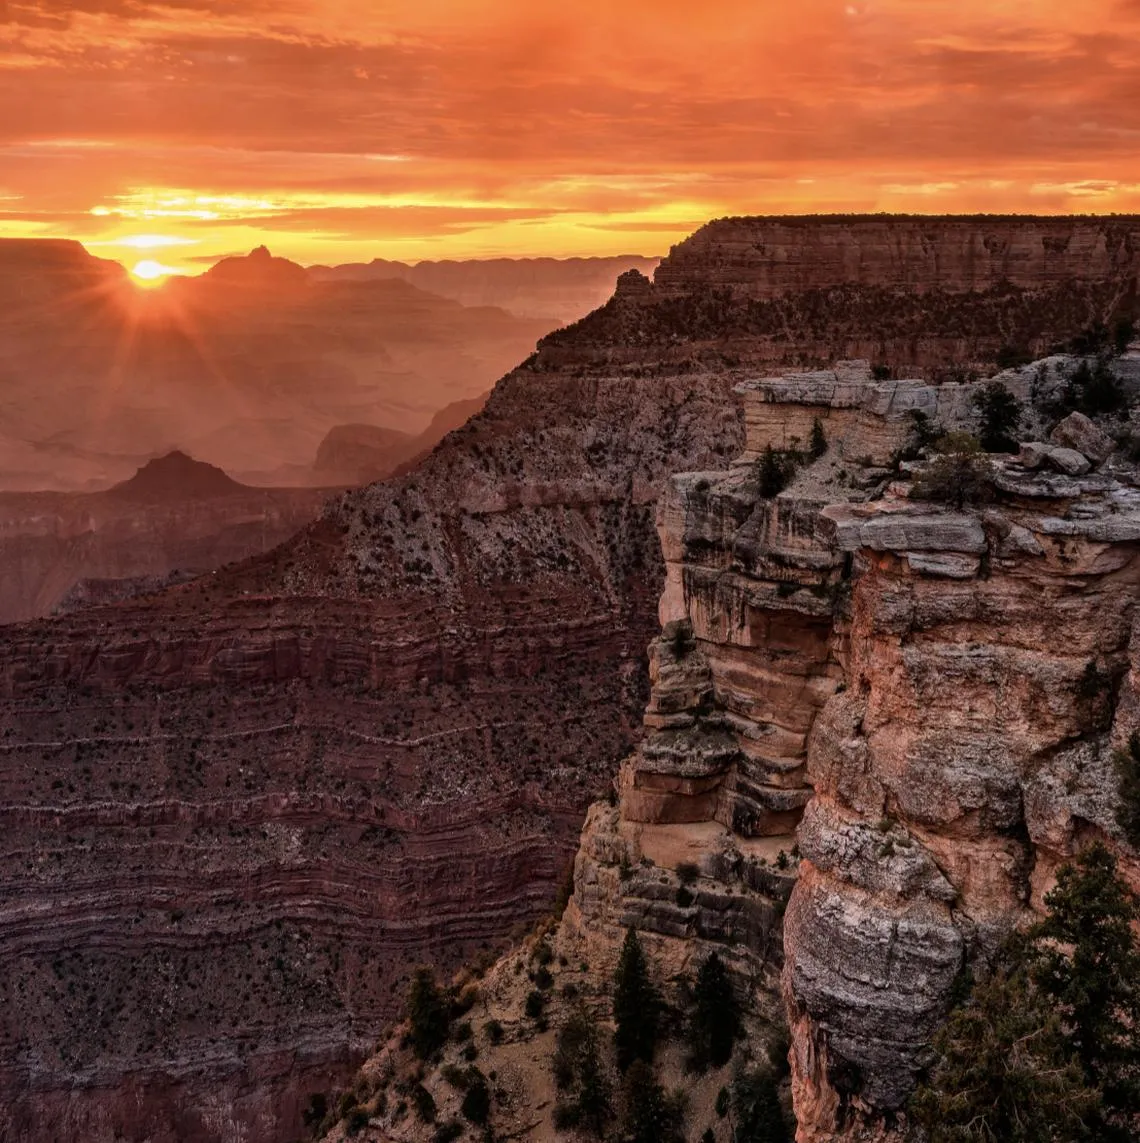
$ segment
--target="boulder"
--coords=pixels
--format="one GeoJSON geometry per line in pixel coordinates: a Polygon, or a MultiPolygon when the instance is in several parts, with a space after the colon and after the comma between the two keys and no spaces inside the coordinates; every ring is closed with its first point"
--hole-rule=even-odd
{"type": "Polygon", "coordinates": [[[1071,476],[1079,476],[1089,472],[1092,465],[1083,453],[1074,449],[1062,447],[1054,447],[1049,450],[1046,457],[1047,463],[1058,471],[1071,476]]]}
{"type": "Polygon", "coordinates": [[[1079,452],[1096,464],[1102,463],[1113,451],[1114,445],[1111,438],[1083,413],[1073,412],[1061,421],[1050,434],[1050,441],[1056,445],[1079,452]]]}
{"type": "Polygon", "coordinates": [[[1038,469],[1045,463],[1051,446],[1041,442],[1027,442],[1021,444],[1017,463],[1028,469],[1038,469]]]}

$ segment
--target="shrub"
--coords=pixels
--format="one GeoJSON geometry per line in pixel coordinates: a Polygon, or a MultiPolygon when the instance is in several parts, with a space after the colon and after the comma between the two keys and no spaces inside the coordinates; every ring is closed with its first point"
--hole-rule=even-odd
{"type": "Polygon", "coordinates": [[[534,981],[538,989],[545,991],[550,989],[553,983],[553,975],[547,967],[543,966],[538,969],[534,977],[534,981]]]}
{"type": "Polygon", "coordinates": [[[416,1056],[421,1059],[427,1059],[435,1055],[447,1041],[449,1028],[448,1007],[444,996],[435,983],[431,968],[421,967],[416,969],[409,995],[408,1010],[411,1043],[416,1056]]]}
{"type": "Polygon", "coordinates": [[[724,1118],[727,1114],[730,1107],[730,1094],[728,1088],[722,1086],[718,1091],[715,1103],[715,1109],[716,1113],[719,1118],[724,1118]]]}
{"type": "Polygon", "coordinates": [[[453,1033],[453,1039],[457,1042],[461,1043],[472,1038],[472,1027],[470,1023],[465,1021],[457,1026],[453,1033]]]}
{"type": "Polygon", "coordinates": [[[776,496],[786,487],[794,473],[794,462],[786,453],[777,451],[769,444],[755,466],[755,477],[759,486],[759,495],[764,498],[771,498],[776,496]]]}
{"type": "Polygon", "coordinates": [[[476,1069],[471,1069],[469,1084],[461,1105],[461,1114],[470,1122],[479,1126],[486,1124],[490,1115],[491,1103],[490,1092],[485,1077],[476,1069]]]}
{"type": "Polygon", "coordinates": [[[546,999],[543,993],[537,990],[532,990],[526,997],[524,1010],[527,1016],[534,1020],[538,1020],[543,1016],[546,999]]]}
{"type": "Polygon", "coordinates": [[[700,872],[698,864],[688,862],[681,862],[676,868],[676,872],[681,883],[685,885],[691,885],[699,878],[700,872]]]}
{"type": "Polygon", "coordinates": [[[446,1064],[441,1069],[441,1076],[449,1085],[458,1090],[464,1091],[468,1085],[469,1078],[467,1070],[459,1067],[453,1064],[446,1064]]]}
{"type": "Polygon", "coordinates": [[[432,1138],[434,1143],[453,1143],[463,1135],[464,1131],[463,1124],[457,1119],[452,1119],[437,1128],[432,1138]]]}
{"type": "Polygon", "coordinates": [[[691,906],[695,899],[694,895],[689,889],[682,885],[676,890],[675,899],[677,905],[683,908],[687,908],[691,906]]]}
{"type": "Polygon", "coordinates": [[[1126,750],[1117,751],[1114,757],[1118,778],[1119,799],[1116,814],[1116,821],[1132,846],[1140,849],[1140,732],[1133,730],[1126,750]]]}
{"type": "Polygon", "coordinates": [[[914,498],[948,503],[960,511],[967,505],[984,502],[993,497],[991,463],[982,456],[978,441],[965,433],[951,433],[941,438],[937,444],[940,454],[933,459],[915,482],[911,493],[914,498]]]}
{"type": "Polygon", "coordinates": [[[411,1094],[412,1103],[416,1113],[421,1122],[428,1123],[433,1122],[436,1117],[436,1104],[431,1094],[421,1083],[417,1083],[412,1089],[411,1094]]]}
{"type": "Polygon", "coordinates": [[[828,444],[822,423],[818,416],[813,419],[809,447],[809,454],[814,460],[823,456],[827,450],[828,444]]]}
{"type": "Polygon", "coordinates": [[[872,378],[877,381],[883,381],[892,379],[893,370],[888,364],[874,364],[871,368],[872,378]]]}
{"type": "Polygon", "coordinates": [[[1087,361],[1082,361],[1069,380],[1061,398],[1059,412],[1076,409],[1090,416],[1119,411],[1125,405],[1126,399],[1120,386],[1105,360],[1099,358],[1093,368],[1087,361]]]}
{"type": "Polygon", "coordinates": [[[353,1136],[357,1135],[362,1129],[368,1125],[370,1116],[367,1111],[360,1107],[355,1107],[349,1113],[346,1119],[346,1134],[353,1136]]]}
{"type": "Polygon", "coordinates": [[[498,1045],[503,1040],[503,1028],[500,1022],[496,1019],[492,1019],[484,1025],[484,1032],[489,1042],[493,1045],[498,1045]]]}

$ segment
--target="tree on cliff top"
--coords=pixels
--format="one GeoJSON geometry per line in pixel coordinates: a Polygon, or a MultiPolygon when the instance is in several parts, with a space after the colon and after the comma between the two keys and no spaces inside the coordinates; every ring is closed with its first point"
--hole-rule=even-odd
{"type": "Polygon", "coordinates": [[[1002,382],[992,382],[975,393],[972,403],[978,408],[982,419],[980,441],[983,450],[990,453],[1006,453],[1016,451],[1017,447],[1015,436],[1023,415],[1022,405],[1002,382]]]}
{"type": "Polygon", "coordinates": [[[636,1059],[652,1063],[658,1036],[660,1000],[651,981],[643,948],[635,930],[631,927],[627,931],[616,972],[613,1005],[615,1024],[615,1041],[618,1067],[624,1073],[636,1059]]]}
{"type": "Polygon", "coordinates": [[[911,1110],[933,1143],[1122,1143],[1140,1137],[1140,963],[1130,922],[1137,917],[1136,902],[1118,875],[1113,854],[1098,842],[1060,870],[1056,888],[1044,898],[1049,914],[1025,935],[1015,935],[1006,944],[992,973],[974,988],[967,1002],[953,1012],[933,1044],[938,1057],[927,1082],[913,1096],[911,1110]]]}
{"type": "Polygon", "coordinates": [[[952,432],[940,438],[935,446],[939,454],[928,465],[915,482],[911,494],[914,498],[948,503],[959,511],[969,504],[984,502],[993,497],[991,463],[982,455],[979,441],[968,433],[952,432]]]}

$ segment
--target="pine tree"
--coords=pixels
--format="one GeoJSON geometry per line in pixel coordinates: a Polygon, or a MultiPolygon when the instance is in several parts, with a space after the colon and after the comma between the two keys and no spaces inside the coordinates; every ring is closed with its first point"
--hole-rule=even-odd
{"type": "Polygon", "coordinates": [[[731,1058],[736,1040],[740,1034],[740,1015],[738,1002],[723,963],[714,951],[700,966],[694,992],[695,1007],[690,1022],[694,1064],[701,1069],[706,1066],[721,1067],[731,1058]]]}
{"type": "Polygon", "coordinates": [[[1118,874],[1116,857],[1099,841],[1085,849],[1074,862],[1060,868],[1055,888],[1044,898],[1049,914],[1030,932],[1037,949],[1032,978],[1047,1002],[1058,1012],[1089,1085],[1098,1087],[1103,1094],[1104,1118],[1099,1137],[1105,1139],[1137,1139],[1140,1126],[1140,955],[1131,923],[1140,917],[1137,901],[1118,874]]]}
{"type": "Polygon", "coordinates": [[[815,417],[812,424],[809,448],[810,455],[814,460],[822,457],[827,450],[828,444],[822,423],[819,417],[815,417]]]}
{"type": "Polygon", "coordinates": [[[926,1084],[913,1097],[911,1109],[933,1143],[1120,1143],[1140,1139],[1140,958],[1131,924],[1140,914],[1137,902],[1117,872],[1116,859],[1107,847],[1097,842],[1059,870],[1055,889],[1046,895],[1047,916],[1024,935],[1010,938],[992,974],[974,988],[968,1002],[954,1011],[935,1041],[937,1061],[926,1084]]]}
{"type": "Polygon", "coordinates": [[[432,970],[427,967],[419,967],[414,974],[408,1001],[408,1014],[412,1047],[418,1058],[427,1059],[435,1055],[446,1043],[449,1032],[448,1006],[444,995],[436,986],[432,970]]]}
{"type": "Polygon", "coordinates": [[[616,970],[613,1006],[615,1025],[615,1041],[618,1067],[623,1072],[636,1060],[652,1063],[657,1040],[660,1000],[649,978],[647,962],[638,936],[631,926],[627,931],[616,970]]]}
{"type": "Polygon", "coordinates": [[[1017,444],[1014,436],[1023,417],[1022,405],[1002,382],[993,382],[983,388],[974,395],[973,402],[981,413],[982,423],[980,434],[980,443],[985,452],[1002,453],[1016,450],[1017,444]]]}
{"type": "Polygon", "coordinates": [[[623,1137],[626,1143],[682,1143],[681,1127],[683,1119],[681,1104],[667,1094],[656,1078],[650,1063],[640,1059],[633,1062],[626,1073],[623,1085],[623,1137]]]}
{"type": "Polygon", "coordinates": [[[756,466],[756,475],[759,485],[760,497],[769,498],[775,497],[786,487],[791,475],[790,466],[786,458],[768,444],[756,466]]]}
{"type": "Polygon", "coordinates": [[[774,1075],[766,1069],[760,1068],[740,1074],[733,1085],[733,1109],[736,1121],[734,1135],[735,1143],[788,1143],[789,1135],[779,1098],[778,1086],[774,1075]]]}
{"type": "Polygon", "coordinates": [[[553,1064],[555,1082],[560,1094],[556,1108],[556,1119],[566,1126],[585,1124],[599,1139],[604,1135],[605,1127],[613,1112],[610,1087],[603,1072],[596,1024],[592,1016],[582,1007],[577,1007],[558,1034],[553,1064]]]}
{"type": "Polygon", "coordinates": [[[1026,968],[1024,943],[1015,941],[1008,946],[1001,963],[984,981],[975,986],[967,1003],[953,1012],[933,1043],[938,1058],[927,1083],[916,1092],[909,1106],[917,1121],[928,1130],[930,1143],[1092,1143],[1090,1129],[1099,1100],[1096,1092],[1087,1086],[1079,1065],[1067,1044],[1057,1015],[1049,1012],[1032,986],[1026,968]]]}

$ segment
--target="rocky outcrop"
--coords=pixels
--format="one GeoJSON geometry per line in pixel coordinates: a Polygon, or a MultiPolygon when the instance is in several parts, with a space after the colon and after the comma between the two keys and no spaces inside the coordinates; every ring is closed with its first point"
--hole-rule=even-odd
{"type": "MultiPolygon", "coordinates": [[[[411,474],[344,495],[296,539],[243,564],[143,600],[7,629],[0,643],[0,989],[0,1129],[24,1138],[148,1136],[157,1143],[217,1130],[256,1143],[292,1133],[302,1101],[365,1055],[396,1008],[412,964],[430,957],[444,970],[547,908],[590,803],[624,757],[619,809],[592,817],[580,866],[582,939],[608,948],[626,920],[638,920],[664,957],[687,958],[690,938],[727,947],[739,977],[774,1011],[780,905],[794,863],[792,832],[810,798],[816,736],[835,719],[838,752],[855,751],[836,789],[872,802],[890,767],[860,771],[860,726],[840,716],[860,695],[853,672],[881,638],[894,596],[846,604],[857,569],[910,576],[991,574],[997,551],[1068,546],[1070,528],[1117,529],[1111,511],[1082,525],[1067,503],[1117,491],[1102,471],[1080,478],[1002,470],[1050,513],[1038,529],[1005,515],[991,525],[928,509],[862,509],[894,480],[887,469],[849,459],[836,421],[827,455],[773,502],[760,499],[745,451],[744,407],[766,400],[747,361],[804,353],[792,324],[755,336],[699,285],[685,302],[630,280],[600,314],[545,344],[537,357],[499,382],[484,411],[450,436],[411,474]],[[653,706],[641,730],[648,689],[644,660],[661,596],[669,633],[655,651],[653,706]],[[700,878],[685,905],[679,865],[692,863],[700,878]]],[[[823,946],[815,993],[792,943],[784,971],[795,1003],[800,1103],[836,1093],[847,1008],[828,1027],[829,956],[860,950],[842,915],[823,946]]],[[[945,313],[981,313],[1004,331],[1030,303],[1014,290],[909,311],[940,348],[945,313]]],[[[788,297],[783,316],[812,312],[816,349],[848,341],[845,323],[866,318],[803,293],[788,297]]],[[[842,882],[847,843],[812,843],[802,878],[824,904],[842,882]]],[[[859,889],[876,903],[892,889],[938,883],[925,864],[859,889]]],[[[1048,317],[1049,336],[1072,336],[1090,314],[1077,305],[1048,317]]],[[[875,339],[874,358],[898,367],[911,353],[895,334],[875,339]]],[[[852,825],[852,853],[871,845],[854,810],[836,795],[835,815],[852,825]]],[[[908,1059],[884,1018],[876,1060],[908,1059]]],[[[949,907],[933,893],[914,923],[939,924],[949,907]]],[[[898,381],[885,421],[897,414],[918,390],[898,381]]],[[[974,581],[943,576],[937,582],[976,595],[974,581]]],[[[894,1098],[869,1078],[864,1100],[894,1098]]],[[[940,615],[933,591],[921,613],[940,615]]]]}
{"type": "Polygon", "coordinates": [[[723,219],[710,223],[673,249],[649,281],[626,276],[614,300],[584,321],[542,340],[539,364],[558,366],[588,358],[644,370],[736,363],[767,371],[790,360],[802,366],[821,367],[840,359],[865,359],[899,368],[894,375],[955,380],[989,368],[1012,354],[1041,357],[1090,327],[1112,326],[1117,317],[1135,316],[1137,272],[1140,267],[1140,224],[1135,217],[1101,218],[827,216],[723,219]]]}
{"type": "MultiPolygon", "coordinates": [[[[912,499],[907,481],[874,479],[876,455],[915,447],[914,427],[899,411],[921,408],[947,428],[969,428],[974,386],[931,387],[908,381],[872,384],[853,363],[829,372],[742,383],[748,437],[744,459],[729,474],[695,473],[674,477],[658,511],[667,570],[644,741],[623,768],[619,822],[602,831],[598,812],[584,834],[570,922],[588,930],[614,931],[616,919],[599,906],[599,854],[636,830],[672,831],[674,853],[712,833],[727,851],[775,834],[799,873],[783,922],[783,988],[792,1034],[793,1086],[801,1141],[908,1138],[905,1108],[961,971],[984,962],[1010,928],[1039,907],[1056,867],[1092,836],[1106,838],[1121,851],[1127,875],[1140,884],[1140,863],[1118,834],[1112,752],[1136,725],[1129,686],[1140,563],[1140,472],[1117,465],[1112,474],[1082,475],[1105,460],[1102,431],[1084,417],[1067,417],[1053,438],[1087,444],[1078,475],[1041,475],[1020,458],[994,458],[995,502],[958,511],[912,499]],[[759,496],[755,459],[765,446],[787,447],[816,418],[827,418],[829,449],[774,499],[759,496]],[[860,453],[872,479],[850,479],[860,453]]],[[[630,910],[627,889],[617,920],[654,932],[661,912],[630,910]]],[[[1051,463],[1070,449],[1041,445],[1051,463]]],[[[770,931],[752,947],[767,951],[770,931]]]]}
{"type": "Polygon", "coordinates": [[[980,292],[1003,286],[1033,290],[1065,283],[1134,278],[1140,270],[1140,219],[1135,216],[1104,217],[946,216],[865,217],[838,215],[772,218],[726,218],[711,222],[674,248],[656,276],[657,285],[681,297],[691,292],[694,284],[719,286],[760,300],[838,283],[871,287],[901,287],[921,295],[939,291],[980,292]]]}

